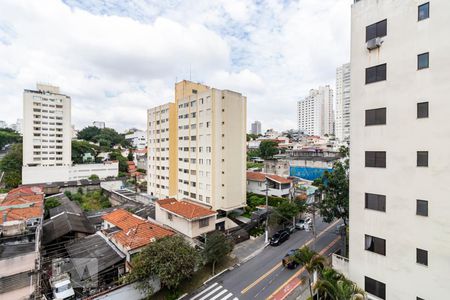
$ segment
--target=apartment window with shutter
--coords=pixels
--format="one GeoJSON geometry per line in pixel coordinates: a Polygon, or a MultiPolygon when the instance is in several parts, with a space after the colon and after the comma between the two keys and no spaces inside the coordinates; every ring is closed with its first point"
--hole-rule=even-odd
{"type": "Polygon", "coordinates": [[[428,216],[428,201],[424,200],[416,200],[416,215],[423,216],[428,216]]]}
{"type": "Polygon", "coordinates": [[[417,118],[428,118],[429,116],[429,103],[427,102],[420,102],[422,103],[417,103],[417,118]]]}
{"type": "Polygon", "coordinates": [[[423,265],[428,266],[428,251],[421,249],[417,248],[416,251],[416,262],[423,265]]]}
{"type": "Polygon", "coordinates": [[[368,235],[365,235],[365,250],[373,252],[382,255],[386,256],[386,241],[387,240],[376,237],[368,235]]]}
{"type": "Polygon", "coordinates": [[[377,194],[365,193],[365,208],[368,209],[380,211],[385,212],[386,210],[386,196],[377,194]]]}
{"type": "Polygon", "coordinates": [[[377,109],[370,109],[365,111],[366,122],[366,126],[378,125],[382,125],[386,124],[386,108],[379,108],[377,109]]]}
{"type": "Polygon", "coordinates": [[[420,167],[428,167],[428,151],[417,151],[417,166],[420,167]]]}
{"type": "Polygon", "coordinates": [[[366,42],[375,38],[379,37],[383,37],[387,35],[387,19],[383,20],[373,24],[366,27],[366,42]]]}
{"type": "Polygon", "coordinates": [[[366,84],[372,83],[380,81],[386,80],[386,74],[387,66],[386,64],[382,64],[380,65],[375,66],[367,68],[366,69],[366,76],[365,80],[366,84]]]}
{"type": "Polygon", "coordinates": [[[365,291],[369,293],[382,299],[386,299],[386,285],[382,282],[376,280],[369,277],[365,276],[365,291]]]}
{"type": "Polygon", "coordinates": [[[386,152],[382,151],[366,151],[365,154],[365,167],[370,167],[385,168],[386,166],[386,152]]]}

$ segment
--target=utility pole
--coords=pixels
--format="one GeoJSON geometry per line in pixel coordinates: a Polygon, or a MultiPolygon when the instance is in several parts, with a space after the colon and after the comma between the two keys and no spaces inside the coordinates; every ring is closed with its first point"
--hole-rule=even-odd
{"type": "Polygon", "coordinates": [[[313,211],[312,217],[313,219],[312,223],[313,235],[313,250],[317,249],[316,248],[316,240],[317,236],[316,229],[315,215],[316,211],[316,206],[320,201],[321,196],[321,192],[317,189],[314,193],[314,198],[313,207],[312,211],[313,211]]]}
{"type": "Polygon", "coordinates": [[[269,239],[268,234],[268,220],[269,216],[268,205],[268,180],[269,179],[265,178],[265,184],[266,188],[265,190],[266,206],[266,212],[265,229],[265,243],[268,243],[269,239]]]}

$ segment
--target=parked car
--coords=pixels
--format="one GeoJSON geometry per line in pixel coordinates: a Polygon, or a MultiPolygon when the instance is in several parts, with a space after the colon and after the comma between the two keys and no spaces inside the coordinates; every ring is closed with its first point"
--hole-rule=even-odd
{"type": "Polygon", "coordinates": [[[312,225],[312,221],[311,218],[308,217],[304,219],[300,219],[295,225],[296,228],[300,230],[305,230],[312,225]]]}
{"type": "Polygon", "coordinates": [[[294,255],[296,251],[296,249],[293,249],[289,251],[282,260],[282,265],[288,269],[295,269],[298,265],[298,264],[294,259],[294,255]]]}
{"type": "Polygon", "coordinates": [[[295,231],[296,227],[292,225],[290,225],[286,227],[285,230],[286,230],[290,233],[288,234],[291,234],[295,231]]]}
{"type": "Polygon", "coordinates": [[[286,230],[280,230],[271,237],[269,243],[272,246],[277,246],[289,239],[289,232],[286,230]]]}

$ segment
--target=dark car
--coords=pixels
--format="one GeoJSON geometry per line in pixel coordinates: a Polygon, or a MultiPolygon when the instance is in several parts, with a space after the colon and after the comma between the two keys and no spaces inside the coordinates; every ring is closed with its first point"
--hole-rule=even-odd
{"type": "Polygon", "coordinates": [[[289,232],[285,230],[281,230],[276,233],[270,238],[270,245],[275,246],[277,246],[289,239],[289,232]]]}
{"type": "Polygon", "coordinates": [[[298,263],[294,260],[294,256],[296,251],[296,249],[293,249],[289,251],[282,260],[282,265],[288,269],[295,269],[298,265],[298,263]]]}

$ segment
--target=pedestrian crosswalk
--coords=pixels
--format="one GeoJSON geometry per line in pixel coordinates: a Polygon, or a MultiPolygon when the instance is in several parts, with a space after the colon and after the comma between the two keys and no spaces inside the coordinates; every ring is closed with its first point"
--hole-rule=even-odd
{"type": "Polygon", "coordinates": [[[225,288],[219,284],[218,283],[214,283],[203,290],[199,293],[190,298],[190,300],[240,300],[236,297],[234,297],[234,295],[225,288]]]}

